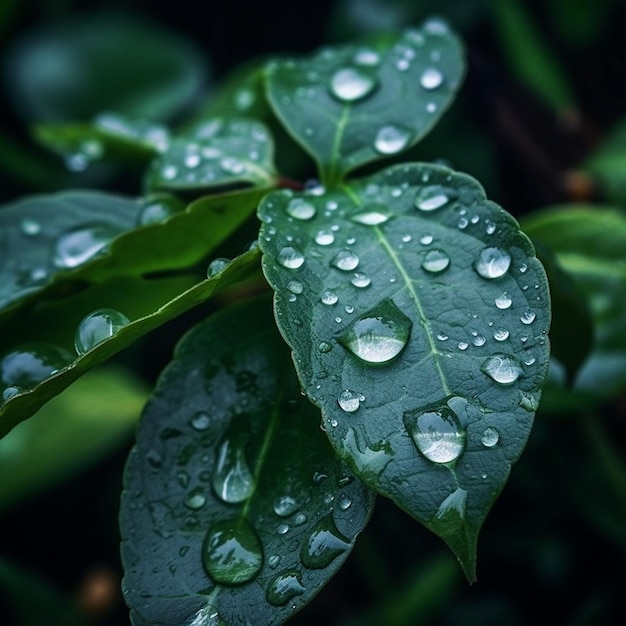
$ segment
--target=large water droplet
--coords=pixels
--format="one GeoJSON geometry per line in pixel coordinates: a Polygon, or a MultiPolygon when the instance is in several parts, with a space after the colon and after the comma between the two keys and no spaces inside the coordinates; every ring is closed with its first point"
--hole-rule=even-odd
{"type": "Polygon", "coordinates": [[[457,460],[465,448],[466,438],[466,432],[461,426],[457,415],[448,404],[449,400],[430,406],[405,412],[403,418],[404,423],[416,446],[426,459],[436,463],[449,463],[457,460]]]}
{"type": "Polygon", "coordinates": [[[287,495],[283,495],[285,496],[280,496],[274,500],[273,507],[274,511],[278,516],[283,517],[287,517],[289,516],[298,510],[300,505],[296,499],[287,495]]]}
{"type": "Polygon", "coordinates": [[[420,189],[417,193],[415,199],[415,204],[418,209],[427,212],[433,211],[442,207],[448,203],[452,196],[452,190],[446,188],[438,185],[430,185],[420,189]]]}
{"type": "Polygon", "coordinates": [[[316,213],[316,209],[314,205],[307,201],[301,198],[294,198],[287,204],[286,212],[291,216],[299,220],[308,220],[313,218],[316,213]]]}
{"type": "Polygon", "coordinates": [[[202,546],[202,561],[205,571],[215,582],[230,585],[235,585],[244,583],[254,579],[261,569],[263,564],[263,555],[261,542],[254,531],[246,521],[240,518],[235,520],[227,520],[215,523],[208,531],[202,546]]]}
{"type": "Polygon", "coordinates": [[[217,454],[212,482],[213,487],[218,496],[224,501],[230,503],[236,503],[243,502],[251,496],[255,488],[255,482],[254,477],[246,462],[244,446],[242,440],[226,438],[221,444],[217,454]]]}
{"type": "Polygon", "coordinates": [[[83,264],[103,250],[110,241],[122,231],[109,224],[102,223],[98,224],[94,223],[74,228],[63,233],[56,241],[54,245],[52,260],[56,267],[62,269],[72,269],[83,264]]]}
{"type": "Polygon", "coordinates": [[[274,606],[284,606],[295,597],[304,593],[305,588],[302,584],[299,574],[295,572],[289,572],[281,573],[271,580],[266,589],[266,598],[268,602],[274,606]]]}
{"type": "Polygon", "coordinates": [[[117,333],[120,329],[129,324],[129,319],[123,314],[115,309],[107,308],[103,308],[92,312],[83,318],[79,324],[75,334],[74,343],[77,354],[81,355],[87,352],[103,341],[108,339],[117,333]]]}
{"type": "Polygon", "coordinates": [[[350,549],[350,544],[349,539],[343,536],[336,527],[332,515],[327,515],[317,523],[303,545],[301,552],[301,559],[304,566],[314,569],[322,569],[328,566],[337,558],[350,549]]]}
{"type": "Polygon", "coordinates": [[[395,125],[387,125],[380,128],[376,135],[374,142],[374,147],[377,152],[384,155],[392,155],[398,153],[408,146],[412,136],[412,132],[403,127],[395,125]]]}
{"type": "Polygon", "coordinates": [[[523,370],[519,361],[514,357],[504,354],[498,353],[486,359],[480,368],[482,372],[491,377],[495,382],[506,385],[514,383],[523,374],[523,370]]]}
{"type": "Polygon", "coordinates": [[[346,388],[339,396],[337,401],[339,406],[344,411],[349,413],[356,412],[360,406],[360,402],[365,399],[363,395],[359,393],[352,391],[346,388]]]}
{"type": "Polygon", "coordinates": [[[450,263],[450,258],[442,249],[432,249],[427,252],[422,262],[422,268],[431,273],[439,273],[447,269],[450,263]]]}
{"type": "Polygon", "coordinates": [[[441,86],[443,82],[444,77],[440,70],[433,68],[427,68],[422,74],[420,78],[420,83],[423,88],[428,90],[432,90],[437,88],[441,86]]]}
{"type": "Polygon", "coordinates": [[[32,342],[23,345],[5,354],[0,362],[0,379],[4,388],[15,387],[18,391],[31,389],[73,361],[71,354],[59,347],[52,344],[41,342],[32,342]]]}
{"type": "Polygon", "coordinates": [[[303,254],[295,248],[290,246],[286,246],[281,249],[278,254],[278,260],[279,264],[288,269],[296,269],[302,266],[305,260],[303,254]]]}
{"type": "Polygon", "coordinates": [[[479,275],[487,279],[495,279],[504,276],[510,267],[511,257],[507,251],[496,247],[488,247],[483,249],[473,267],[479,275]]]}
{"type": "Polygon", "coordinates": [[[377,225],[387,222],[393,215],[385,205],[378,203],[370,203],[365,205],[357,212],[349,216],[352,221],[370,226],[377,225]]]}
{"type": "Polygon", "coordinates": [[[349,250],[343,250],[337,253],[337,254],[331,262],[331,265],[343,271],[351,271],[355,269],[359,264],[359,257],[353,252],[349,250]]]}
{"type": "Polygon", "coordinates": [[[487,427],[484,431],[481,437],[481,441],[484,446],[489,448],[494,447],[498,443],[499,439],[499,432],[495,428],[491,427],[487,427]]]}
{"type": "Polygon", "coordinates": [[[399,310],[392,301],[387,299],[377,307],[364,314],[355,320],[338,339],[341,344],[352,352],[357,357],[369,364],[381,364],[389,362],[398,356],[407,344],[411,330],[412,324],[411,320],[399,310]]]}
{"type": "Polygon", "coordinates": [[[330,91],[333,96],[342,101],[347,102],[354,102],[362,99],[368,96],[373,92],[377,85],[377,80],[375,74],[356,68],[344,68],[335,72],[330,81],[330,91]]]}

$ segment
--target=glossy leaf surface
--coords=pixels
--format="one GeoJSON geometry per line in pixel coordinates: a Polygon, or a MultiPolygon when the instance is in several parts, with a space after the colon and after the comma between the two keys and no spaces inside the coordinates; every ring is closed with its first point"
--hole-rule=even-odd
{"type": "Polygon", "coordinates": [[[236,307],[228,308],[193,329],[178,346],[173,363],[163,373],[142,418],[135,447],[127,464],[121,510],[122,552],[125,568],[124,589],[134,625],[265,624],[283,622],[312,598],[342,564],[370,515],[374,497],[335,455],[319,426],[319,412],[302,396],[285,346],[276,330],[268,297],[236,307]]]}
{"type": "Polygon", "coordinates": [[[549,296],[545,274],[531,244],[512,217],[485,197],[483,189],[472,178],[435,165],[412,164],[392,167],[331,193],[320,188],[298,195],[286,190],[268,195],[260,207],[263,269],[275,292],[277,324],[293,350],[297,370],[306,393],[322,410],[327,434],[337,453],[349,461],[359,476],[373,489],[387,496],[446,541],[460,559],[469,579],[474,578],[477,533],[527,440],[548,366],[549,296]]]}
{"type": "Polygon", "coordinates": [[[460,43],[443,22],[433,19],[425,23],[420,29],[408,30],[395,40],[376,47],[366,46],[325,47],[307,59],[292,59],[273,61],[267,67],[267,89],[271,106],[291,134],[316,160],[323,181],[327,184],[335,183],[360,165],[400,153],[415,143],[430,130],[453,100],[464,73],[464,61],[460,43]]]}

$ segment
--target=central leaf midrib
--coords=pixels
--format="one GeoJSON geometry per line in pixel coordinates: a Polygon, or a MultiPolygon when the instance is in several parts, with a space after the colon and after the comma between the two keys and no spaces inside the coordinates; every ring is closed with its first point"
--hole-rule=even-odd
{"type": "Polygon", "coordinates": [[[426,315],[419,296],[416,290],[414,281],[413,281],[380,227],[375,226],[374,231],[379,241],[387,253],[393,263],[400,273],[415,305],[419,318],[425,322],[426,326],[423,326],[426,337],[429,344],[431,354],[445,395],[451,395],[451,391],[444,372],[438,358],[439,353],[436,346],[435,339],[431,330],[430,321],[426,315]]]}

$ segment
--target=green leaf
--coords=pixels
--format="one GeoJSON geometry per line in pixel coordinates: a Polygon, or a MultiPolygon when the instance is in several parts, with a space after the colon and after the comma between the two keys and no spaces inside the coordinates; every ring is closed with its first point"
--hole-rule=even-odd
{"type": "Polygon", "coordinates": [[[322,49],[307,59],[276,60],[267,66],[267,87],[270,104],[279,118],[293,136],[316,160],[323,183],[329,186],[341,180],[350,171],[366,163],[398,154],[414,144],[432,128],[453,100],[463,76],[464,62],[461,44],[442,21],[433,19],[425,23],[420,29],[408,30],[396,39],[373,46],[345,46],[322,49]]]}
{"type": "Polygon", "coordinates": [[[291,363],[271,316],[271,304],[266,298],[226,309],[193,329],[178,346],[173,363],[164,371],[142,417],[136,445],[127,464],[121,508],[122,554],[125,567],[124,587],[134,626],[164,623],[175,625],[209,624],[282,623],[307,603],[340,567],[369,518],[373,505],[373,496],[336,457],[319,427],[319,412],[301,396],[291,363]]]}
{"type": "Polygon", "coordinates": [[[271,137],[265,126],[259,122],[241,119],[213,119],[199,124],[185,137],[172,140],[168,147],[159,158],[155,159],[148,175],[148,184],[150,188],[177,190],[202,189],[227,186],[239,183],[248,183],[260,186],[268,186],[274,182],[273,154],[273,145],[271,137]]]}
{"type": "MultiPolygon", "coordinates": [[[[579,205],[546,208],[525,219],[524,228],[532,238],[553,251],[559,263],[573,278],[588,300],[591,310],[595,334],[594,350],[577,376],[574,390],[599,398],[609,397],[622,390],[626,380],[626,218],[621,211],[609,208],[579,205]]],[[[580,339],[572,332],[572,342],[580,339]]]]}
{"type": "Polygon", "coordinates": [[[3,481],[0,485],[0,514],[15,504],[96,462],[127,441],[148,395],[145,385],[130,372],[118,367],[107,367],[89,373],[57,397],[52,400],[27,422],[21,424],[0,441],[0,474],[13,477],[10,481],[3,481]]]}
{"type": "MultiPolygon", "coordinates": [[[[252,250],[241,255],[228,264],[221,262],[220,271],[182,292],[181,284],[185,284],[190,278],[175,278],[172,287],[160,284],[155,297],[149,280],[125,277],[94,287],[94,291],[77,295],[80,305],[74,311],[72,303],[60,304],[61,314],[51,303],[52,315],[45,307],[32,314],[42,323],[25,323],[23,329],[48,332],[50,320],[57,316],[65,321],[61,328],[62,340],[57,344],[49,344],[48,334],[44,334],[45,341],[23,346],[16,345],[14,351],[25,351],[27,368],[20,376],[28,379],[25,385],[15,384],[12,379],[14,368],[4,359],[0,364],[0,380],[4,395],[4,404],[0,405],[0,438],[16,425],[36,412],[43,404],[62,391],[82,375],[133,343],[139,338],[211,297],[250,277],[258,264],[258,251],[252,250]],[[120,300],[129,304],[133,298],[136,303],[132,311],[143,310],[136,319],[128,309],[121,311],[128,319],[128,323],[114,326],[109,336],[89,350],[76,357],[71,354],[75,331],[81,320],[81,314],[94,310],[95,302],[102,302],[102,307],[110,308],[120,300]],[[169,300],[162,299],[169,293],[169,300]]],[[[55,333],[57,329],[53,325],[50,332],[55,333]]]]}
{"type": "Polygon", "coordinates": [[[277,191],[264,199],[259,210],[264,273],[274,289],[277,321],[294,354],[294,360],[305,392],[322,410],[326,431],[337,453],[349,461],[357,474],[374,490],[393,499],[398,505],[443,538],[459,558],[469,579],[474,580],[476,542],[479,529],[526,443],[548,365],[549,292],[545,274],[531,244],[510,215],[486,198],[476,180],[438,165],[412,164],[395,166],[330,193],[277,191]]]}
{"type": "Polygon", "coordinates": [[[45,24],[25,34],[9,51],[7,61],[10,88],[8,95],[14,100],[17,111],[27,119],[40,121],[87,120],[102,111],[115,111],[131,117],[158,120],[169,118],[191,102],[206,80],[206,62],[201,52],[186,40],[145,18],[138,19],[125,14],[96,12],[45,24]]]}

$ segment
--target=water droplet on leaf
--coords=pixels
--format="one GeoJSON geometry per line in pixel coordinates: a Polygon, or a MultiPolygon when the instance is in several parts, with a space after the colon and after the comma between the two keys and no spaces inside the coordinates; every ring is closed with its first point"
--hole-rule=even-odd
{"type": "Polygon", "coordinates": [[[370,203],[365,205],[357,212],[349,216],[352,221],[362,224],[372,226],[381,224],[387,222],[392,216],[392,214],[385,205],[378,203],[370,203]]]}
{"type": "Polygon", "coordinates": [[[377,85],[377,80],[375,74],[358,68],[342,68],[335,72],[332,77],[330,83],[330,91],[332,95],[341,101],[346,102],[355,102],[368,96],[373,92],[377,85]]]}
{"type": "Polygon", "coordinates": [[[290,246],[286,246],[279,251],[278,258],[279,264],[288,269],[296,269],[302,266],[305,260],[303,254],[295,248],[290,246]]]}
{"type": "Polygon", "coordinates": [[[77,354],[81,355],[87,352],[100,343],[108,339],[117,333],[120,329],[129,324],[129,320],[125,315],[118,311],[110,308],[103,308],[92,312],[81,320],[76,331],[74,343],[77,354]]]}
{"type": "Polygon", "coordinates": [[[289,215],[299,220],[310,220],[315,216],[316,212],[315,206],[306,200],[299,198],[294,198],[288,203],[286,211],[289,215]]]}
{"type": "Polygon", "coordinates": [[[482,277],[488,279],[495,279],[504,276],[510,267],[511,257],[507,251],[497,247],[489,247],[483,249],[474,265],[474,269],[482,277]]]}
{"type": "Polygon", "coordinates": [[[212,260],[207,269],[207,278],[211,279],[215,277],[223,271],[229,266],[232,260],[223,257],[219,257],[212,260]]]}
{"type": "Polygon", "coordinates": [[[93,223],[68,230],[59,237],[54,244],[52,260],[56,268],[63,269],[70,269],[75,268],[85,263],[103,250],[106,246],[120,231],[112,225],[103,223],[99,224],[93,223]]]}
{"type": "Polygon", "coordinates": [[[420,189],[416,195],[415,200],[416,207],[421,210],[427,212],[433,211],[442,207],[450,201],[451,197],[450,190],[447,189],[438,185],[430,185],[420,189]]]}
{"type": "Polygon", "coordinates": [[[351,283],[356,287],[361,288],[365,288],[371,284],[371,280],[367,274],[360,272],[356,272],[352,278],[351,283]]]}
{"type": "Polygon", "coordinates": [[[322,294],[320,299],[323,304],[328,305],[332,305],[336,304],[338,300],[338,296],[333,292],[329,290],[325,290],[322,294]]]}
{"type": "Polygon", "coordinates": [[[304,566],[314,569],[322,569],[328,566],[337,558],[350,549],[350,541],[340,533],[335,524],[332,515],[327,515],[318,522],[315,526],[302,547],[301,554],[301,559],[304,566]]]}
{"type": "Polygon", "coordinates": [[[344,411],[349,413],[356,412],[360,406],[360,402],[365,399],[363,395],[348,389],[345,389],[339,396],[337,401],[339,406],[344,411]]]}
{"type": "Polygon", "coordinates": [[[422,74],[420,78],[420,83],[423,88],[429,90],[433,90],[441,86],[444,80],[444,76],[438,69],[434,68],[427,68],[422,74]]]}
{"type": "Polygon", "coordinates": [[[343,250],[337,253],[337,254],[331,262],[331,265],[342,271],[351,271],[355,269],[359,264],[359,257],[353,252],[349,250],[343,250]]]}
{"type": "Polygon", "coordinates": [[[505,385],[514,383],[523,374],[523,370],[518,360],[511,356],[504,354],[495,354],[485,360],[481,367],[481,371],[489,376],[496,382],[505,385]]]}
{"type": "Polygon", "coordinates": [[[431,273],[439,273],[447,269],[450,263],[450,258],[442,249],[432,249],[427,252],[422,262],[422,268],[431,273]]]}
{"type": "Polygon", "coordinates": [[[520,320],[523,324],[528,325],[533,323],[536,318],[536,314],[532,311],[528,310],[521,315],[520,320]]]}
{"type": "Polygon", "coordinates": [[[495,428],[491,427],[487,427],[484,431],[481,437],[481,441],[484,446],[489,448],[494,447],[498,443],[499,439],[499,432],[495,428]]]}
{"type": "Polygon", "coordinates": [[[510,308],[512,304],[512,300],[510,296],[505,292],[499,296],[495,300],[495,304],[498,309],[504,310],[510,308]]]}
{"type": "Polygon", "coordinates": [[[254,477],[246,461],[243,442],[237,439],[226,438],[219,447],[215,463],[212,485],[217,495],[224,501],[230,503],[236,503],[243,502],[251,496],[255,488],[255,482],[254,477]]]}
{"type": "Polygon", "coordinates": [[[283,517],[287,517],[299,509],[299,504],[296,499],[288,495],[284,495],[279,497],[274,500],[273,507],[274,511],[278,516],[283,517]]]}
{"type": "Polygon", "coordinates": [[[376,135],[374,142],[374,147],[377,152],[384,155],[392,155],[398,153],[408,146],[412,137],[412,132],[403,127],[395,125],[387,125],[380,128],[376,135]]]}
{"type": "Polygon", "coordinates": [[[304,593],[305,589],[297,572],[286,572],[278,575],[270,581],[266,590],[266,598],[268,602],[274,606],[284,606],[295,597],[304,593]]]}

